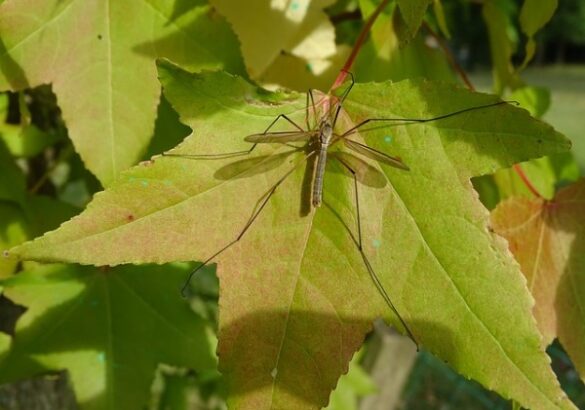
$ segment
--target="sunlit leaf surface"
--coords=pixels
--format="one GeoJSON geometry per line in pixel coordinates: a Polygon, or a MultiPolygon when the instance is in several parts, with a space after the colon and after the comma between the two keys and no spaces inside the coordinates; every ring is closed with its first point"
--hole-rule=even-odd
{"type": "Polygon", "coordinates": [[[190,69],[213,68],[224,68],[230,71],[242,71],[237,41],[226,22],[206,6],[197,6],[173,0],[146,1],[142,0],[111,1],[105,0],[8,0],[0,5],[0,90],[17,90],[42,84],[51,83],[73,142],[86,165],[104,185],[108,184],[123,170],[135,164],[146,150],[152,134],[161,85],[156,80],[155,58],[164,56],[190,69]]]}
{"type": "MultiPolygon", "coordinates": [[[[162,156],[124,173],[107,191],[97,194],[84,213],[41,238],[12,250],[23,258],[108,265],[130,262],[160,262],[206,259],[235,239],[262,199],[283,176],[289,172],[243,239],[216,258],[220,283],[220,369],[229,382],[233,408],[319,408],[325,405],[330,393],[377,316],[398,324],[369,276],[352,237],[357,238],[354,184],[347,170],[332,158],[326,169],[323,207],[316,210],[310,207],[311,164],[302,152],[288,145],[263,144],[248,157],[201,160],[162,156]]],[[[534,409],[572,408],[557,384],[531,312],[532,301],[524,279],[502,239],[488,230],[489,215],[474,193],[469,178],[530,158],[568,150],[569,142],[547,125],[531,118],[525,110],[503,104],[433,122],[387,126],[367,126],[352,138],[387,154],[400,157],[410,171],[366,161],[383,176],[385,184],[358,183],[364,250],[387,292],[419,342],[461,372],[505,396],[534,409]]],[[[305,127],[305,95],[267,92],[223,73],[190,74],[162,62],[159,75],[169,101],[195,133],[171,153],[176,154],[216,154],[249,149],[243,137],[263,131],[280,112],[305,127]]],[[[337,131],[371,117],[426,118],[497,101],[495,97],[466,91],[450,84],[421,81],[356,84],[345,105],[337,131]]],[[[289,130],[293,127],[283,120],[274,130],[289,130]]],[[[330,149],[344,149],[342,143],[330,149]]]]}

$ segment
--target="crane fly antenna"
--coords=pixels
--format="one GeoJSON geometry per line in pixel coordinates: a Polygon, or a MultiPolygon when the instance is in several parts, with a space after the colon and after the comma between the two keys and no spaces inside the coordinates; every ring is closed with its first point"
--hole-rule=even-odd
{"type": "MultiPolygon", "coordinates": [[[[340,158],[336,156],[335,158],[351,173],[354,181],[355,205],[356,212],[357,234],[357,242],[354,235],[349,232],[363,260],[367,270],[378,291],[386,303],[397,317],[407,334],[413,341],[416,345],[418,351],[418,343],[409,327],[398,311],[373,268],[363,249],[360,207],[358,183],[356,171],[354,170],[340,158]]],[[[344,224],[348,230],[350,229],[344,224]]]]}
{"type": "Polygon", "coordinates": [[[182,297],[186,297],[186,291],[192,279],[195,275],[199,271],[215,258],[242,239],[242,238],[252,225],[261,213],[268,203],[270,199],[276,191],[279,186],[301,165],[307,161],[310,157],[316,153],[316,150],[308,154],[292,168],[283,175],[258,201],[258,202],[254,208],[250,217],[240,232],[235,239],[209,257],[192,271],[189,274],[181,290],[182,297]]]}

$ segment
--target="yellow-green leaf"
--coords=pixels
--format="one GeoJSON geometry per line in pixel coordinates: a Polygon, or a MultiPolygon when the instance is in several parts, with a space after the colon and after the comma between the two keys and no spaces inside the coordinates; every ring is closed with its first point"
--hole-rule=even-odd
{"type": "MultiPolygon", "coordinates": [[[[311,168],[305,166],[304,153],[286,145],[263,144],[249,156],[212,160],[160,157],[126,172],[107,191],[97,194],[84,213],[44,236],[12,251],[26,259],[74,261],[87,264],[111,265],[130,262],[207,259],[235,240],[264,196],[290,171],[242,239],[216,258],[220,280],[220,369],[230,385],[230,404],[236,408],[319,408],[325,406],[331,391],[378,316],[401,327],[374,285],[354,241],[357,235],[354,183],[341,164],[330,160],[325,176],[324,205],[315,210],[307,197],[311,168]]],[[[488,217],[468,179],[531,158],[568,150],[568,141],[546,124],[531,118],[526,111],[503,103],[433,122],[369,128],[354,137],[392,155],[400,156],[410,171],[372,163],[387,184],[358,184],[364,250],[382,284],[419,342],[461,372],[505,396],[534,409],[572,408],[556,381],[531,312],[531,297],[520,272],[501,239],[488,230],[488,217]]],[[[281,112],[305,127],[305,96],[294,93],[270,93],[223,73],[189,74],[163,62],[159,72],[167,98],[195,133],[174,150],[174,154],[217,154],[249,148],[243,137],[262,131],[281,112]]],[[[450,84],[418,80],[357,84],[346,101],[339,126],[340,130],[371,117],[426,118],[497,101],[497,97],[470,92],[450,84]]],[[[292,129],[284,120],[276,129],[292,129]]]]}
{"type": "Polygon", "coordinates": [[[156,80],[155,58],[165,56],[190,69],[213,68],[240,69],[237,40],[226,23],[206,6],[195,5],[179,10],[174,0],[145,1],[141,0],[112,1],[108,0],[85,1],[73,0],[7,0],[0,7],[0,89],[18,90],[43,84],[51,83],[75,147],[88,167],[104,185],[111,183],[121,171],[135,164],[146,150],[153,130],[157,104],[159,100],[160,86],[156,80]],[[212,35],[213,43],[207,40],[212,35]]]}

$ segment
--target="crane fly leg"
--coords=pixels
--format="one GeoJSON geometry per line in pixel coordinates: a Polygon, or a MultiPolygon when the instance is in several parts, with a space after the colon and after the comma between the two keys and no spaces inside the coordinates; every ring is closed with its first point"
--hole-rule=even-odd
{"type": "Polygon", "coordinates": [[[357,227],[357,242],[355,236],[351,235],[357,248],[361,255],[369,274],[377,289],[386,303],[397,317],[404,328],[407,334],[417,346],[418,350],[418,343],[416,339],[405,321],[399,313],[374,270],[365,253],[363,247],[361,221],[358,182],[356,172],[351,167],[338,157],[333,157],[336,159],[351,173],[354,181],[355,203],[357,227]]]}
{"type": "Polygon", "coordinates": [[[236,238],[212,255],[190,272],[181,290],[181,294],[185,297],[186,295],[186,291],[192,278],[205,266],[214,259],[232,246],[239,242],[265,208],[271,198],[278,188],[298,167],[306,162],[314,153],[314,152],[307,155],[292,168],[288,171],[264,194],[260,197],[249,218],[243,228],[236,237],[236,238]]]}

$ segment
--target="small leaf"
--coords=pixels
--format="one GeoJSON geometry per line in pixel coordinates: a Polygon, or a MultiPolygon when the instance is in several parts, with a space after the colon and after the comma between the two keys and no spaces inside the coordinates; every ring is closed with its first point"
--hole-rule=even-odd
{"type": "Polygon", "coordinates": [[[3,282],[4,295],[16,303],[27,307],[26,313],[18,320],[11,348],[0,363],[0,384],[13,381],[51,370],[67,369],[81,409],[100,409],[109,408],[142,409],[148,399],[154,371],[159,363],[194,368],[197,372],[215,368],[214,341],[208,325],[190,310],[187,301],[180,296],[179,289],[189,268],[168,266],[126,266],[113,269],[86,267],[71,265],[51,265],[17,275],[3,282]]]}
{"type": "Polygon", "coordinates": [[[560,190],[551,202],[540,199],[512,198],[500,204],[492,213],[492,225],[494,230],[508,240],[509,248],[520,264],[536,303],[533,309],[540,329],[545,337],[545,343],[550,344],[557,336],[581,374],[581,378],[585,380],[585,353],[582,348],[585,343],[585,311],[581,308],[582,297],[585,293],[585,179],[560,190]]]}
{"type": "Polygon", "coordinates": [[[427,8],[434,0],[397,0],[397,4],[400,9],[400,13],[406,24],[410,39],[414,38],[419,28],[423,21],[427,8]]]}
{"type": "Polygon", "coordinates": [[[558,0],[524,0],[520,14],[520,25],[522,30],[528,37],[525,51],[526,55],[522,64],[521,69],[525,68],[534,56],[536,49],[536,43],[534,39],[534,36],[553,16],[558,4],[558,0]]]}

